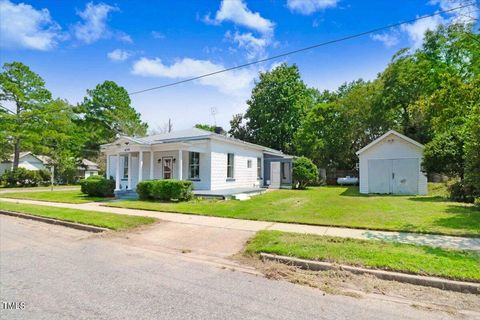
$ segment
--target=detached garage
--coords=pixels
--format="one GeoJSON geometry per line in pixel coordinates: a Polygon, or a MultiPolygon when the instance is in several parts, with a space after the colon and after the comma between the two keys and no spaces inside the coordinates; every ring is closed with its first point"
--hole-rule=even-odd
{"type": "Polygon", "coordinates": [[[421,170],[421,164],[424,146],[416,141],[405,136],[393,130],[392,129],[357,152],[359,159],[360,193],[412,195],[423,195],[427,194],[427,178],[421,170]]]}

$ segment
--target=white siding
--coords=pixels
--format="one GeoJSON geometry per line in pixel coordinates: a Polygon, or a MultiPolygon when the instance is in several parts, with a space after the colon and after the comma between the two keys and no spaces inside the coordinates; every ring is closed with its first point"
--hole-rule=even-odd
{"type": "Polygon", "coordinates": [[[6,162],[8,163],[0,163],[0,175],[4,174],[7,171],[11,170],[12,166],[12,163],[6,162]]]}
{"type": "Polygon", "coordinates": [[[262,152],[247,147],[239,146],[233,144],[214,141],[210,141],[211,153],[211,190],[225,189],[243,187],[259,187],[259,181],[257,178],[257,158],[263,156],[262,152]],[[234,153],[234,179],[230,181],[227,178],[227,153],[234,153]],[[249,159],[253,162],[251,168],[247,168],[247,163],[249,159]]]}
{"type": "MultiPolygon", "coordinates": [[[[199,172],[200,177],[199,181],[193,180],[193,186],[195,190],[210,190],[210,184],[211,162],[210,153],[203,152],[199,152],[200,160],[199,158],[200,163],[199,172]]],[[[189,173],[189,151],[183,151],[183,180],[190,180],[189,173]]]]}
{"type": "Polygon", "coordinates": [[[427,178],[421,170],[421,166],[423,150],[419,147],[396,136],[397,135],[390,134],[381,141],[376,144],[359,155],[360,185],[360,193],[369,193],[368,168],[368,160],[373,159],[401,159],[414,158],[419,159],[418,172],[419,177],[418,182],[418,194],[427,194],[427,178]]]}

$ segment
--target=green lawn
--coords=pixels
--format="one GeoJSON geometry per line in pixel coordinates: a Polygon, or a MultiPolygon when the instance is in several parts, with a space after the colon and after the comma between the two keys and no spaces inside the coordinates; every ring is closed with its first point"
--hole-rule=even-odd
{"type": "Polygon", "coordinates": [[[480,253],[471,251],[456,251],[430,247],[370,240],[362,240],[291,233],[276,231],[260,231],[247,245],[245,253],[250,255],[262,252],[307,259],[325,261],[349,265],[417,274],[444,277],[452,279],[480,282],[480,253]]]}
{"type": "Polygon", "coordinates": [[[149,224],[155,222],[156,218],[137,216],[125,215],[81,210],[34,205],[18,204],[14,203],[0,202],[0,210],[6,210],[50,218],[106,228],[114,230],[125,230],[137,227],[141,225],[149,224]]]}
{"type": "MultiPolygon", "coordinates": [[[[47,191],[51,190],[51,186],[47,186],[29,187],[10,187],[0,186],[0,192],[5,191],[15,191],[15,190],[19,192],[32,190],[33,191],[47,191]]],[[[54,190],[70,189],[75,188],[79,190],[80,190],[80,186],[78,185],[54,185],[54,190]]]]}
{"type": "Polygon", "coordinates": [[[79,191],[75,190],[67,190],[63,191],[59,190],[53,191],[17,192],[0,193],[0,197],[6,198],[21,199],[44,201],[59,202],[77,204],[98,201],[102,201],[106,198],[98,197],[91,197],[84,194],[79,191]]]}
{"type": "Polygon", "coordinates": [[[270,192],[254,197],[247,201],[196,200],[182,203],[168,203],[141,201],[124,201],[106,204],[109,206],[205,215],[256,220],[300,223],[318,225],[340,226],[371,229],[431,233],[480,237],[480,211],[475,209],[470,205],[446,201],[443,197],[435,194],[428,196],[371,196],[359,194],[356,187],[317,187],[306,190],[281,190],[270,192]]]}

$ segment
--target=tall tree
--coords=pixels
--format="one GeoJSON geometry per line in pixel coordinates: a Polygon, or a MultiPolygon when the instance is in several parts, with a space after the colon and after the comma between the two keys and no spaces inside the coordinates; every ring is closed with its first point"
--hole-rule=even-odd
{"type": "Polygon", "coordinates": [[[260,74],[259,81],[256,82],[252,92],[251,98],[247,101],[248,107],[245,117],[254,142],[263,145],[289,153],[294,152],[293,137],[306,111],[312,104],[312,97],[311,92],[302,80],[297,65],[289,66],[285,63],[272,70],[260,74]]]}
{"type": "Polygon", "coordinates": [[[112,142],[117,135],[140,136],[145,136],[148,126],[146,123],[142,122],[140,116],[131,105],[131,101],[127,91],[122,87],[111,81],[106,81],[92,89],[87,90],[87,95],[82,103],[77,107],[77,111],[80,115],[80,121],[89,138],[88,140],[87,149],[95,151],[98,150],[100,145],[105,143],[112,142]]]}
{"type": "Polygon", "coordinates": [[[16,169],[19,163],[19,156],[22,149],[34,146],[42,139],[42,132],[44,127],[48,125],[48,119],[53,116],[49,107],[49,103],[51,99],[51,93],[46,89],[44,80],[37,74],[31,71],[29,67],[19,62],[13,62],[3,64],[3,72],[0,73],[0,102],[3,107],[7,104],[12,105],[13,109],[11,113],[4,112],[0,114],[2,122],[7,129],[8,138],[12,140],[14,153],[13,162],[13,168],[16,169]]]}
{"type": "Polygon", "coordinates": [[[234,138],[249,142],[253,142],[251,132],[247,126],[243,114],[239,113],[240,114],[235,114],[230,122],[230,129],[228,132],[229,135],[234,138]]]}

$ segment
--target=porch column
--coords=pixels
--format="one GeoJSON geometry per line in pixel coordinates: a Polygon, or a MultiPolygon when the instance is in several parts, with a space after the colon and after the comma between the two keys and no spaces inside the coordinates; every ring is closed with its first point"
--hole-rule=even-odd
{"type": "Polygon", "coordinates": [[[150,151],[150,180],[153,180],[154,178],[154,152],[152,151],[150,151]]]}
{"type": "Polygon", "coordinates": [[[183,176],[183,154],[182,150],[179,150],[178,161],[178,180],[182,180],[183,176]]]}
{"type": "Polygon", "coordinates": [[[132,171],[131,169],[132,165],[131,156],[131,152],[129,152],[128,155],[128,178],[127,182],[128,184],[128,188],[126,189],[132,190],[131,181],[132,181],[131,177],[132,171]]]}
{"type": "Polygon", "coordinates": [[[143,179],[142,174],[143,176],[143,151],[139,151],[139,167],[138,178],[138,182],[141,182],[143,179]]]}
{"type": "Polygon", "coordinates": [[[116,156],[116,169],[115,186],[115,190],[120,190],[120,154],[117,153],[116,156]]]}
{"type": "Polygon", "coordinates": [[[109,176],[110,168],[110,156],[108,153],[106,156],[106,175],[105,173],[106,179],[110,179],[110,174],[109,176]]]}

